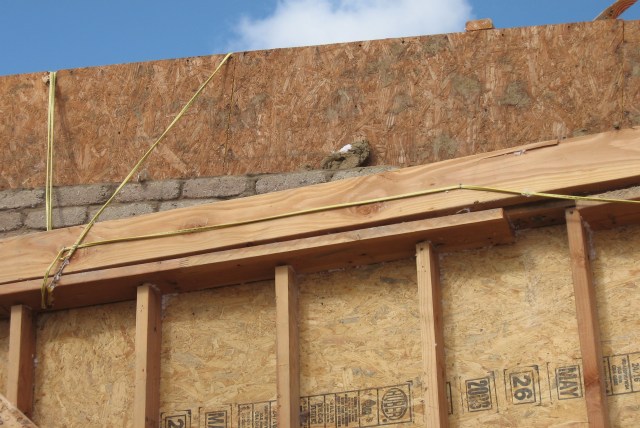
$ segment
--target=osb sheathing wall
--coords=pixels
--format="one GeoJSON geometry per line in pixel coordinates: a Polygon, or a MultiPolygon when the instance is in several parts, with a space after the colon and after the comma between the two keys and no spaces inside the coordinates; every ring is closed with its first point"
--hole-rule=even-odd
{"type": "MultiPolygon", "coordinates": [[[[566,233],[563,225],[520,232],[514,245],[440,255],[449,413],[452,427],[497,426],[512,427],[587,426],[582,370],[566,233]]],[[[337,420],[318,423],[319,413],[329,405],[348,407],[350,398],[373,403],[393,387],[407,393],[410,405],[398,424],[387,420],[387,426],[423,427],[422,367],[415,263],[414,259],[299,277],[299,307],[302,410],[306,428],[336,427],[337,420]]],[[[275,408],[275,298],[273,281],[163,297],[161,408],[163,423],[186,421],[193,427],[205,427],[206,416],[227,411],[229,428],[268,426],[275,408]]],[[[38,317],[35,421],[43,426],[77,427],[110,424],[130,427],[133,380],[135,304],[127,303],[56,312],[38,317]]],[[[640,301],[635,260],[640,243],[640,226],[594,232],[595,272],[608,382],[613,427],[635,427],[640,397],[637,393],[639,353],[637,310],[640,301]]],[[[369,423],[362,417],[346,426],[379,426],[385,422],[374,405],[369,423]]]]}
{"type": "MultiPolygon", "coordinates": [[[[373,164],[405,166],[466,155],[531,142],[627,127],[640,123],[640,46],[638,22],[603,21],[599,22],[498,30],[254,52],[236,54],[214,79],[210,86],[149,160],[146,167],[149,179],[292,171],[308,165],[316,169],[323,157],[357,138],[366,137],[373,146],[373,164]]],[[[142,152],[149,147],[222,57],[214,56],[59,71],[57,79],[55,125],[56,146],[54,182],[59,185],[119,182],[142,152]]],[[[44,182],[47,105],[46,73],[0,77],[0,188],[42,187],[44,182]]]]}
{"type": "Polygon", "coordinates": [[[640,397],[636,392],[640,391],[640,320],[638,316],[640,305],[640,268],[638,261],[640,242],[640,226],[629,226],[606,231],[593,232],[593,248],[595,281],[601,330],[601,336],[604,359],[605,374],[611,419],[614,426],[636,426],[639,419],[640,397]]]}

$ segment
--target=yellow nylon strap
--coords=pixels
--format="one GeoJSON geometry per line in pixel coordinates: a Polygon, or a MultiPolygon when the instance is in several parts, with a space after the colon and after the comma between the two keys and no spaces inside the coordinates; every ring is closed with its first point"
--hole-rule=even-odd
{"type": "Polygon", "coordinates": [[[54,118],[55,98],[56,78],[57,74],[55,71],[49,73],[49,87],[48,110],[47,150],[46,165],[45,202],[45,216],[46,230],[49,231],[53,229],[52,214],[53,172],[54,135],[54,118]]]}
{"type": "Polygon", "coordinates": [[[49,267],[44,275],[42,287],[42,306],[44,310],[52,304],[52,293],[64,269],[69,263],[71,258],[75,252],[81,245],[87,235],[100,216],[115,198],[122,189],[130,180],[154,150],[197,99],[208,84],[232,55],[232,53],[228,53],[222,60],[211,75],[206,79],[165,130],[156,141],[152,144],[117,188],[111,196],[96,213],[82,231],[75,243],[71,246],[63,249],[49,267]],[[50,283],[49,280],[52,269],[59,263],[61,265],[50,283]]]}
{"type": "Polygon", "coordinates": [[[112,244],[169,237],[209,231],[222,229],[274,220],[294,217],[308,214],[324,212],[332,210],[392,201],[458,190],[478,191],[553,199],[574,200],[616,203],[640,204],[640,201],[622,199],[567,195],[527,191],[521,191],[499,188],[459,184],[445,187],[413,192],[391,196],[325,206],[279,214],[270,216],[240,221],[200,227],[161,232],[151,234],[131,236],[83,243],[61,249],[56,258],[45,272],[42,290],[42,299],[43,309],[47,308],[51,301],[51,294],[55,285],[59,280],[63,270],[68,263],[68,256],[63,257],[63,253],[74,250],[112,244]],[[49,286],[46,285],[52,269],[58,262],[62,262],[62,266],[49,286]]]}

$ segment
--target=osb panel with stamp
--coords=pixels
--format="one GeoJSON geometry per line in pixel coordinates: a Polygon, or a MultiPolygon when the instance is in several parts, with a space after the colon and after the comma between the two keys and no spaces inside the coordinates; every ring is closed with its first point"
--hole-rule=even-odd
{"type": "Polygon", "coordinates": [[[115,304],[90,307],[38,315],[36,339],[35,399],[32,419],[37,425],[49,427],[132,426],[135,352],[135,301],[115,304]]]}
{"type": "Polygon", "coordinates": [[[564,226],[530,230],[520,233],[514,245],[445,255],[441,259],[445,346],[451,427],[487,426],[496,427],[520,427],[587,426],[587,417],[583,391],[581,359],[567,240],[564,226]]]}
{"type": "Polygon", "coordinates": [[[640,402],[640,320],[637,315],[640,304],[640,266],[638,262],[640,243],[640,226],[627,226],[622,228],[593,232],[592,249],[595,256],[593,263],[594,278],[600,323],[604,371],[607,389],[610,417],[613,427],[633,427],[637,425],[640,402]]]}
{"type": "Polygon", "coordinates": [[[422,371],[419,315],[417,301],[416,268],[414,259],[339,271],[303,276],[299,280],[301,392],[305,427],[374,426],[423,426],[422,371]]]}
{"type": "Polygon", "coordinates": [[[198,427],[208,419],[214,420],[226,415],[224,420],[235,427],[239,413],[247,413],[247,405],[253,418],[260,410],[263,417],[270,418],[270,402],[276,398],[276,372],[275,291],[272,281],[168,296],[163,297],[163,314],[160,399],[161,417],[164,424],[198,427]]]}
{"type": "MultiPolygon", "coordinates": [[[[367,138],[373,147],[372,164],[410,165],[436,161],[530,142],[604,131],[621,124],[623,95],[623,26],[631,24],[612,20],[598,22],[496,30],[241,53],[235,54],[146,164],[146,177],[153,179],[289,171],[318,166],[326,155],[357,139],[367,138]]],[[[64,185],[120,181],[220,61],[221,55],[69,70],[58,72],[56,115],[55,184],[64,185]]],[[[44,183],[47,100],[46,74],[0,77],[0,163],[0,188],[41,187],[44,183]]]]}

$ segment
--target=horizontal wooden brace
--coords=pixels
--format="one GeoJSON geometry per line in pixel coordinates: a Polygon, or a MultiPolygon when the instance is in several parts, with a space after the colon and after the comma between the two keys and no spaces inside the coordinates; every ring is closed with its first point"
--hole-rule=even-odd
{"type": "MultiPolygon", "coordinates": [[[[55,291],[55,308],[59,309],[135,299],[137,287],[146,282],[152,282],[165,293],[181,292],[273,278],[275,267],[279,265],[292,265],[299,274],[414,257],[416,242],[429,240],[440,249],[448,251],[508,243],[513,241],[513,234],[502,209],[495,209],[377,227],[230,250],[221,251],[173,259],[64,275],[55,291]]],[[[0,307],[28,302],[35,308],[39,308],[41,280],[30,280],[0,286],[0,307]]]]}
{"type": "MultiPolygon", "coordinates": [[[[436,189],[461,183],[522,191],[553,192],[596,192],[639,183],[640,177],[640,128],[624,130],[568,139],[561,142],[546,142],[420,166],[297,189],[204,205],[97,224],[88,236],[88,241],[107,240],[121,237],[247,220],[345,203],[436,189]]],[[[477,210],[514,205],[533,199],[526,196],[479,191],[457,190],[386,202],[309,214],[182,236],[114,244],[80,250],[66,269],[66,273],[79,272],[180,257],[206,252],[299,238],[451,214],[463,210],[477,210]]],[[[71,245],[80,234],[81,227],[73,227],[3,240],[0,261],[0,284],[41,278],[61,247],[71,245]]]]}

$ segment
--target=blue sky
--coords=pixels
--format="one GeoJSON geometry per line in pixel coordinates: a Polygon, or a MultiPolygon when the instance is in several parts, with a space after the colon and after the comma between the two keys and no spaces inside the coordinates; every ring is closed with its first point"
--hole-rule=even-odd
{"type": "MultiPolygon", "coordinates": [[[[18,0],[0,0],[0,75],[34,72],[110,64],[204,55],[254,49],[328,43],[333,42],[463,31],[465,20],[491,16],[497,28],[590,21],[614,0],[328,0],[151,0],[60,0],[56,1],[18,0]]],[[[640,19],[640,3],[631,7],[622,17],[627,20],[640,19]]]]}

